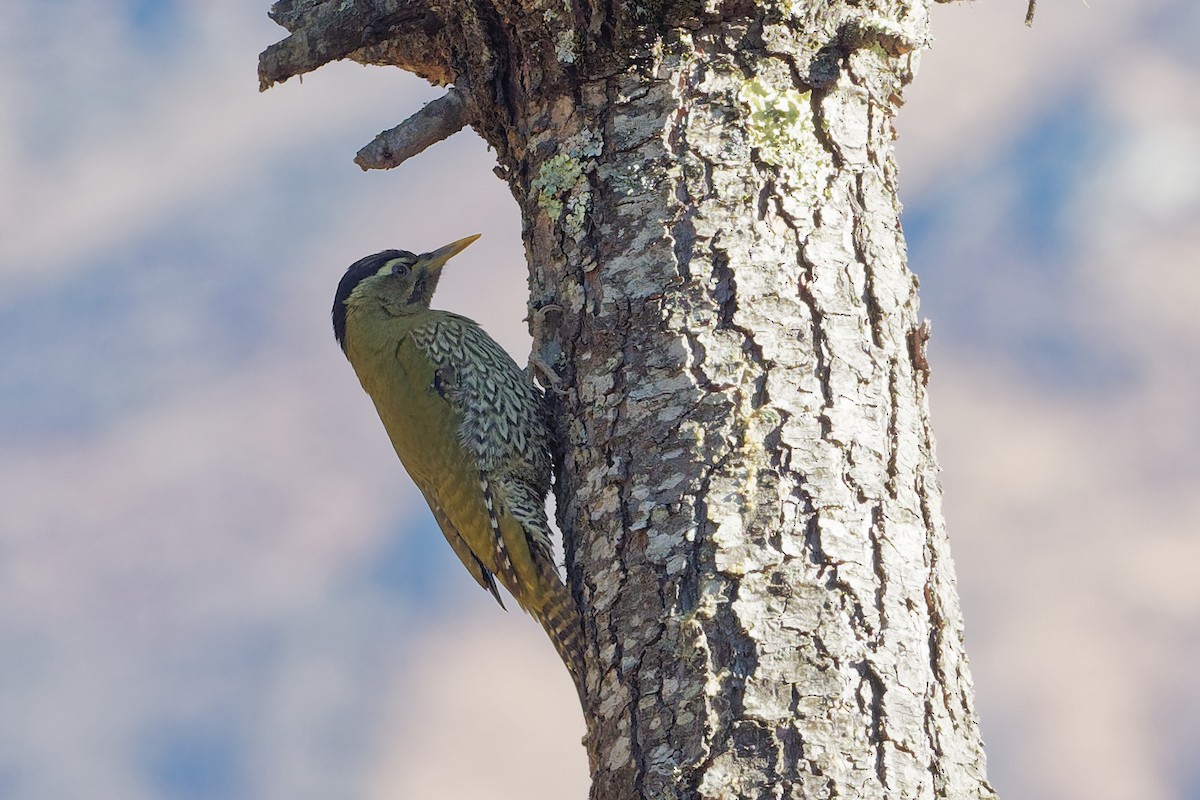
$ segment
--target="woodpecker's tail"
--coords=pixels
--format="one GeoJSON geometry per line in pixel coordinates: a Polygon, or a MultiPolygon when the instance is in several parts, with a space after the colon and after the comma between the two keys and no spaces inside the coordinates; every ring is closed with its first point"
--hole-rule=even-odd
{"type": "Polygon", "coordinates": [[[570,593],[551,566],[543,579],[548,588],[545,603],[535,616],[548,635],[562,660],[570,672],[579,696],[581,704],[585,704],[585,685],[584,644],[582,619],[570,593]]]}

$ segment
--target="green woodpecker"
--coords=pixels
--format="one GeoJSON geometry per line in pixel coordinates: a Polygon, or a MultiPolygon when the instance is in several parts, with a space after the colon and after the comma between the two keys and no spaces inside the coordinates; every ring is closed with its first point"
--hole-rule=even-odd
{"type": "Polygon", "coordinates": [[[545,501],[550,485],[549,431],[540,390],[501,347],[470,318],[429,308],[445,262],[479,238],[476,234],[419,256],[403,250],[388,250],[362,258],[349,267],[338,285],[332,311],[334,334],[375,407],[400,460],[426,500],[447,541],[475,580],[501,602],[495,579],[543,626],[569,669],[582,698],[582,620],[554,565],[545,501]]]}

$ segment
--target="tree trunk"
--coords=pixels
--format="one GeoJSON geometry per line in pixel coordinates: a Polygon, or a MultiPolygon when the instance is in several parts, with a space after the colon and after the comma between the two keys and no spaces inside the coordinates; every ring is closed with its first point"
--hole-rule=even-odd
{"type": "Polygon", "coordinates": [[[543,309],[534,353],[556,373],[557,493],[569,582],[585,617],[590,645],[588,723],[594,798],[990,798],[941,503],[925,390],[928,372],[914,276],[906,268],[892,149],[893,116],[927,35],[927,5],[870,0],[593,5],[549,0],[356,0],[277,2],[272,16],[297,34],[263,54],[263,86],[339,57],[398,65],[461,91],[450,98],[490,145],[522,211],[534,309],[543,309]]]}

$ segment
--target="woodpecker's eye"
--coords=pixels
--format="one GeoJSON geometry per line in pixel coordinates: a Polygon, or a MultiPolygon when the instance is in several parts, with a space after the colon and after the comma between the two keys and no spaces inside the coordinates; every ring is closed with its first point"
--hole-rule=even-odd
{"type": "Polygon", "coordinates": [[[404,277],[409,273],[410,269],[409,265],[403,262],[398,261],[393,264],[392,269],[392,275],[399,277],[404,277]]]}

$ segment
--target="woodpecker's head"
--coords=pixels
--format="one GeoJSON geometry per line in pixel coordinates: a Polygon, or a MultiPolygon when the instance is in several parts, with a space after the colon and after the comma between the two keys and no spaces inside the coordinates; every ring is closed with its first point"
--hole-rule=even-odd
{"type": "Polygon", "coordinates": [[[376,302],[395,315],[409,314],[428,309],[445,263],[479,238],[478,234],[458,240],[433,251],[419,255],[403,250],[386,250],[360,259],[348,268],[338,285],[332,311],[333,326],[336,339],[345,351],[347,304],[376,302]]]}

